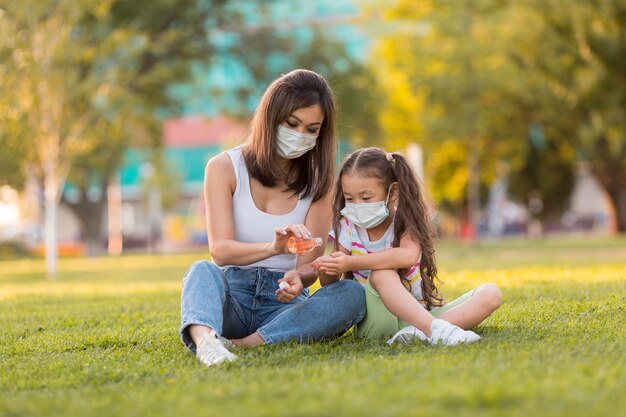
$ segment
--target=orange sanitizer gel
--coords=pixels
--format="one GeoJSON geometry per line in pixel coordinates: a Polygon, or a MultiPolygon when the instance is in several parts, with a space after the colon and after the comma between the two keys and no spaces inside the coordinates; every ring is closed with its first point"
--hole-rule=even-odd
{"type": "Polygon", "coordinates": [[[293,236],[288,239],[288,248],[289,252],[296,254],[303,254],[309,251],[318,246],[322,245],[323,241],[321,237],[307,239],[303,238],[298,238],[293,236]]]}

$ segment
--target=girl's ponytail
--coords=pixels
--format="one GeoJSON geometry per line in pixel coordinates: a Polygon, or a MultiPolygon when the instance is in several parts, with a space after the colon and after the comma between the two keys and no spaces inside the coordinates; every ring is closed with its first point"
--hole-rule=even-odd
{"type": "MultiPolygon", "coordinates": [[[[420,269],[422,294],[428,308],[441,305],[443,299],[439,295],[435,281],[437,277],[437,273],[434,244],[435,230],[430,219],[431,210],[423,191],[413,171],[404,156],[398,153],[392,153],[385,156],[391,168],[392,176],[398,185],[398,197],[394,225],[394,247],[399,246],[400,239],[407,233],[420,245],[421,252],[420,269]]],[[[398,271],[401,277],[408,273],[408,269],[398,271]]]]}

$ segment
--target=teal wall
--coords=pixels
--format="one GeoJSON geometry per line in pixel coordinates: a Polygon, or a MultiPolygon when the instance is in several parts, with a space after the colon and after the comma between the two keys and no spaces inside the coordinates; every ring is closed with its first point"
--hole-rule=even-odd
{"type": "MultiPolygon", "coordinates": [[[[236,43],[240,35],[237,31],[246,30],[261,25],[275,28],[282,33],[293,37],[294,41],[306,48],[316,28],[311,25],[313,21],[323,24],[322,29],[325,35],[344,44],[351,58],[362,61],[368,44],[367,37],[358,25],[343,20],[358,16],[357,0],[293,0],[262,2],[246,0],[229,3],[243,15],[244,23],[239,27],[212,34],[211,39],[218,52],[210,68],[194,67],[195,82],[189,85],[179,86],[171,90],[171,94],[183,103],[183,114],[199,114],[210,116],[225,112],[234,114],[249,113],[253,112],[266,86],[256,86],[245,66],[229,52],[229,48],[236,43]],[[253,92],[242,109],[236,93],[237,89],[243,88],[253,92]]],[[[279,50],[267,57],[269,68],[275,68],[276,76],[290,69],[287,57],[283,56],[279,50]]]]}
{"type": "MultiPolygon", "coordinates": [[[[344,43],[351,57],[358,60],[364,56],[367,45],[367,39],[358,26],[341,20],[357,16],[359,12],[355,4],[356,0],[293,0],[262,2],[250,0],[232,1],[229,7],[235,8],[243,15],[244,23],[241,28],[263,25],[274,26],[279,30],[293,36],[294,40],[305,45],[313,35],[315,28],[310,25],[311,21],[336,22],[323,26],[324,33],[331,38],[344,43]]],[[[212,34],[212,41],[218,53],[210,68],[194,67],[195,83],[174,88],[171,93],[183,103],[182,115],[203,115],[209,117],[222,113],[242,113],[236,93],[239,88],[244,87],[257,92],[252,94],[243,111],[251,114],[266,86],[256,86],[244,66],[228,52],[229,47],[236,42],[239,36],[236,29],[212,34]],[[220,89],[221,95],[215,95],[216,87],[220,89]]],[[[202,183],[206,161],[221,151],[218,145],[196,148],[165,148],[165,158],[170,168],[176,172],[184,185],[202,183]]],[[[120,171],[122,186],[135,186],[141,183],[141,165],[149,161],[149,155],[147,151],[132,149],[125,154],[125,162],[120,171]]],[[[284,57],[278,53],[267,56],[271,66],[275,66],[278,76],[284,69],[284,57]]],[[[340,141],[338,149],[338,160],[342,159],[351,149],[347,141],[340,141]]]]}
{"type": "MultiPolygon", "coordinates": [[[[202,147],[176,148],[166,148],[164,152],[165,162],[170,170],[176,173],[177,178],[183,185],[198,184],[202,184],[204,176],[204,171],[206,164],[210,158],[218,154],[222,149],[218,144],[202,147]]],[[[140,185],[144,179],[141,170],[142,164],[150,162],[150,151],[141,149],[131,149],[126,152],[124,163],[120,171],[120,178],[122,186],[136,186],[140,185]]]]}

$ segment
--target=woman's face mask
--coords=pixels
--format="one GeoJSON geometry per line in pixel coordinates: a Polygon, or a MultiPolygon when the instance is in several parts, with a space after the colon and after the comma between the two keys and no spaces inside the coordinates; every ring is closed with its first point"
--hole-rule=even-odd
{"type": "Polygon", "coordinates": [[[388,205],[389,195],[391,188],[390,186],[386,200],[377,202],[367,203],[350,203],[346,202],[345,208],[341,210],[341,214],[347,218],[354,224],[362,228],[369,229],[377,226],[383,222],[389,215],[388,205]]]}
{"type": "Polygon", "coordinates": [[[278,152],[281,157],[288,159],[298,158],[315,147],[316,143],[317,135],[311,135],[302,133],[286,128],[279,124],[277,135],[278,152]]]}

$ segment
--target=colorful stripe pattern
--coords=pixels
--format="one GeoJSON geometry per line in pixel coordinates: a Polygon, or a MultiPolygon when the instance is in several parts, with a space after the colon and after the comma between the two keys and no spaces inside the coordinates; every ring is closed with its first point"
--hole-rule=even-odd
{"type": "MultiPolygon", "coordinates": [[[[394,236],[393,231],[393,221],[383,236],[378,241],[370,241],[366,230],[352,224],[345,216],[341,221],[341,227],[338,240],[339,244],[351,253],[352,256],[360,256],[392,248],[394,236]]],[[[408,280],[403,281],[405,285],[416,298],[420,300],[423,299],[421,289],[421,280],[419,270],[420,265],[419,262],[410,268],[404,277],[408,280]]],[[[357,270],[352,272],[356,281],[365,285],[372,270],[357,270]]],[[[334,239],[334,232],[332,229],[329,235],[331,239],[334,239]]]]}

